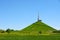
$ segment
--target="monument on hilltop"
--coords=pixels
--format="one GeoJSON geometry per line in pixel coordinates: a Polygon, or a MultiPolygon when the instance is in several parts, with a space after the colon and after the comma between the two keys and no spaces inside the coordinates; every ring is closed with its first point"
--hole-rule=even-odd
{"type": "Polygon", "coordinates": [[[41,21],[42,20],[38,18],[41,18],[39,16],[39,12],[38,14],[37,21],[28,26],[20,31],[22,33],[26,34],[27,35],[31,35],[29,34],[34,35],[44,34],[48,34],[53,33],[51,32],[57,29],[55,29],[41,21]]]}

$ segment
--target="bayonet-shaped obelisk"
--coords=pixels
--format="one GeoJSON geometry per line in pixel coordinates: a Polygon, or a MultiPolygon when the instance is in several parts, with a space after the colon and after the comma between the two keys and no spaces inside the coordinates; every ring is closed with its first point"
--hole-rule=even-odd
{"type": "Polygon", "coordinates": [[[38,16],[37,20],[40,21],[41,21],[40,18],[39,13],[38,11],[38,16]]]}

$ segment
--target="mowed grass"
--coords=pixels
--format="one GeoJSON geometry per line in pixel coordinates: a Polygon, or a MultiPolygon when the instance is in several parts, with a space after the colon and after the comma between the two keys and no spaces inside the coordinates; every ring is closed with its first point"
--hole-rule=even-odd
{"type": "Polygon", "coordinates": [[[60,40],[60,34],[54,35],[42,35],[38,36],[28,35],[21,36],[21,35],[9,34],[0,34],[0,40],[60,40]]]}

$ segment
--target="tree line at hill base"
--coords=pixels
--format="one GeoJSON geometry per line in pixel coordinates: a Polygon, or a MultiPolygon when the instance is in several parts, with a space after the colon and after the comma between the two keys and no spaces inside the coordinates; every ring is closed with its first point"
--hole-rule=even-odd
{"type": "MultiPolygon", "coordinates": [[[[0,33],[6,33],[4,32],[9,33],[14,32],[18,32],[19,30],[7,29],[5,30],[0,30],[0,33]]],[[[56,31],[52,31],[52,33],[60,33],[60,30],[54,30],[56,31]]],[[[42,31],[39,31],[40,34],[42,34],[42,31]]]]}
{"type": "Polygon", "coordinates": [[[7,32],[8,33],[16,31],[12,29],[7,29],[5,30],[0,30],[0,33],[4,33],[7,32]]]}

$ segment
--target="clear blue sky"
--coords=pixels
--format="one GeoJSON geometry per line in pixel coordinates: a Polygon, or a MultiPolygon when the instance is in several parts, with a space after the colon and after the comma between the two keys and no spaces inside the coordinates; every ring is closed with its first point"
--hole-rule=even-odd
{"type": "Polygon", "coordinates": [[[40,19],[45,23],[51,26],[56,29],[60,29],[60,0],[0,0],[0,29],[5,29],[9,28],[12,29],[17,29],[15,30],[20,29],[21,29],[26,27],[31,24],[37,21],[37,17],[38,13],[39,10],[40,19]]]}

